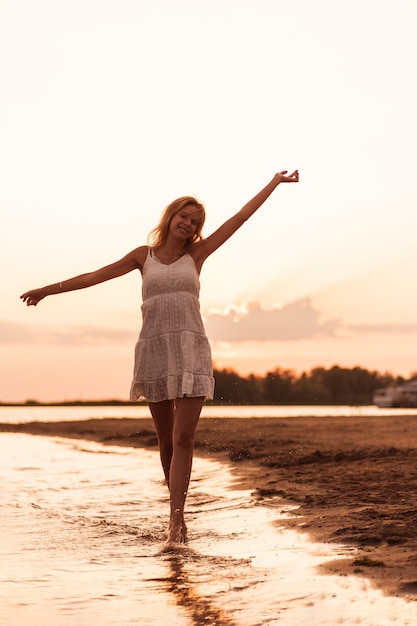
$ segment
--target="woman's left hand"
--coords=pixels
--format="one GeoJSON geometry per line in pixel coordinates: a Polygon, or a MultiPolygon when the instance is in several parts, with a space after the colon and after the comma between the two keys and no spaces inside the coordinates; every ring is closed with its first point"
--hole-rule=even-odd
{"type": "Polygon", "coordinates": [[[287,174],[287,169],[276,174],[274,177],[278,184],[283,182],[287,183],[294,182],[298,182],[299,180],[299,174],[298,170],[296,170],[292,173],[288,175],[287,174]]]}

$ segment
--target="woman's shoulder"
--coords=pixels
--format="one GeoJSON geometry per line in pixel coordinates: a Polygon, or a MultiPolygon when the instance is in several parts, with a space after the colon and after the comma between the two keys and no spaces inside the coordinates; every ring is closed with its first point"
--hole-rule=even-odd
{"type": "Polygon", "coordinates": [[[147,258],[149,249],[150,249],[148,245],[143,245],[131,251],[129,256],[134,259],[139,269],[142,269],[145,262],[147,258]]]}

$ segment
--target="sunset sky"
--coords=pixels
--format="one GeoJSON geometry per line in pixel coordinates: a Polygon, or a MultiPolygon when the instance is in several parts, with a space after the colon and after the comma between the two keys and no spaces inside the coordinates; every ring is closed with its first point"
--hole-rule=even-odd
{"type": "Polygon", "coordinates": [[[127,398],[131,381],[134,345],[140,329],[141,279],[138,272],[86,290],[49,298],[29,309],[18,300],[21,292],[92,270],[113,261],[145,242],[165,206],[178,195],[193,194],[206,204],[206,236],[243,205],[280,170],[300,169],[300,184],[280,186],[255,216],[205,264],[201,275],[201,308],[212,347],[214,366],[262,374],[278,366],[302,372],[318,365],[360,366],[407,376],[417,369],[417,300],[415,278],[417,263],[417,94],[415,86],[417,7],[415,0],[212,0],[206,3],[199,0],[3,0],[0,11],[0,73],[2,89],[0,126],[2,306],[0,316],[0,401],[127,398]]]}

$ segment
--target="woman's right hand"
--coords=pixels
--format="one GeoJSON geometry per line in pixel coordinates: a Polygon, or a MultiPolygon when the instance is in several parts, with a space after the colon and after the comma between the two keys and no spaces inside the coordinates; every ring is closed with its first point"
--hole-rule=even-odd
{"type": "Polygon", "coordinates": [[[41,289],[36,289],[28,291],[21,295],[20,297],[24,303],[28,306],[36,306],[40,300],[47,296],[44,289],[40,288],[41,289]]]}

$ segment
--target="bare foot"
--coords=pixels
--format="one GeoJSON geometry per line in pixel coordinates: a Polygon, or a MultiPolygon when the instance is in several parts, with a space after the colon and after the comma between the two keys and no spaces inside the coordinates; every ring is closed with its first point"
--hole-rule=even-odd
{"type": "Polygon", "coordinates": [[[184,543],[184,540],[182,532],[182,527],[179,528],[171,527],[168,530],[166,545],[172,545],[184,543]]]}
{"type": "Polygon", "coordinates": [[[187,527],[183,518],[181,525],[179,528],[175,525],[170,524],[168,528],[167,535],[166,545],[171,545],[186,544],[188,541],[188,536],[187,527]]]}
{"type": "Polygon", "coordinates": [[[187,543],[188,539],[188,532],[186,524],[183,515],[181,522],[181,526],[179,527],[171,521],[170,521],[166,535],[168,540],[166,541],[167,545],[176,544],[182,543],[183,544],[187,543]]]}

